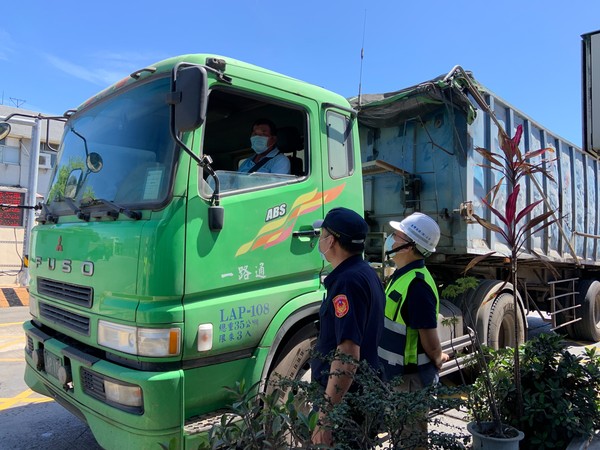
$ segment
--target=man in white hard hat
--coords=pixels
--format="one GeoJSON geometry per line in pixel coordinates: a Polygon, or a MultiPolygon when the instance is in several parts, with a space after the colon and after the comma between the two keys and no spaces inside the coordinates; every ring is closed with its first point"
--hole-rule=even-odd
{"type": "MultiPolygon", "coordinates": [[[[437,383],[439,379],[438,372],[444,362],[448,360],[448,355],[442,352],[441,345],[437,332],[437,320],[439,308],[439,297],[436,284],[425,265],[425,258],[434,252],[440,237],[440,229],[434,219],[422,213],[413,213],[400,222],[393,221],[389,223],[394,232],[387,237],[385,245],[386,255],[393,260],[397,268],[391,278],[386,288],[386,302],[383,334],[379,345],[378,352],[385,376],[389,381],[398,376],[402,377],[399,387],[400,391],[413,392],[437,383]]],[[[409,430],[417,434],[419,441],[417,448],[426,448],[427,438],[427,418],[425,414],[415,430],[409,430]]]]}

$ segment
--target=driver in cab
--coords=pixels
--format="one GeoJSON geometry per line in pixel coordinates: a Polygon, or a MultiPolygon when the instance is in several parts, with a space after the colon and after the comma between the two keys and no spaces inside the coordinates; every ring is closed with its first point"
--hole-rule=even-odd
{"type": "Polygon", "coordinates": [[[252,127],[250,140],[251,146],[256,154],[243,161],[238,171],[244,173],[252,173],[256,172],[265,173],[290,174],[290,162],[286,155],[281,153],[277,147],[277,130],[275,124],[268,119],[261,118],[255,121],[252,127]]]}

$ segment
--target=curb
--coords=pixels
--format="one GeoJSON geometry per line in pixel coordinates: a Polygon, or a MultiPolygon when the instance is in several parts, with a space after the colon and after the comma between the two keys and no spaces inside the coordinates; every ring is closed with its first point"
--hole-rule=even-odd
{"type": "Polygon", "coordinates": [[[579,438],[575,439],[567,446],[566,450],[589,450],[600,449],[600,435],[596,434],[590,438],[579,438]]]}
{"type": "Polygon", "coordinates": [[[0,308],[9,307],[29,306],[29,295],[28,288],[24,287],[0,287],[0,308]]]}

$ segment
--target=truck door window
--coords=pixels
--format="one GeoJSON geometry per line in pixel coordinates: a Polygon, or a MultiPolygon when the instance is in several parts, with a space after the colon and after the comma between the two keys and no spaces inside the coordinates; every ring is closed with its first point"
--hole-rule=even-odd
{"type": "Polygon", "coordinates": [[[351,175],[354,170],[353,149],[351,128],[349,119],[341,114],[332,111],[328,111],[326,116],[327,120],[327,138],[328,166],[329,174],[333,180],[351,175]]]}
{"type": "MultiPolygon", "coordinates": [[[[265,97],[245,95],[233,90],[216,89],[210,92],[209,96],[202,148],[202,153],[210,156],[213,161],[212,166],[219,178],[221,194],[226,194],[233,191],[245,191],[279,185],[301,179],[307,172],[307,150],[304,145],[307,126],[307,112],[299,106],[276,101],[265,97]],[[240,167],[244,161],[256,155],[251,146],[250,141],[253,125],[257,120],[265,118],[275,123],[277,140],[275,148],[290,160],[290,173],[271,173],[267,168],[250,173],[239,172],[240,167]]],[[[202,185],[201,194],[207,196],[212,195],[213,179],[209,176],[202,185]]]]}

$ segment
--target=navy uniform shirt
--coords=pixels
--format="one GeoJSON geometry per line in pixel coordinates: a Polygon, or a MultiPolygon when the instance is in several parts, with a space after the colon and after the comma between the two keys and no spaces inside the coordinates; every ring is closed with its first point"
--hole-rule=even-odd
{"type": "MultiPolygon", "coordinates": [[[[423,279],[415,278],[410,284],[407,293],[407,297],[404,303],[401,311],[402,317],[407,325],[414,329],[424,329],[437,328],[436,298],[430,287],[423,279]]],[[[400,277],[411,270],[425,267],[424,260],[420,259],[410,263],[403,267],[396,270],[392,276],[390,284],[400,277]]]]}
{"type": "Polygon", "coordinates": [[[355,255],[345,260],[339,265],[325,278],[324,285],[328,291],[320,309],[320,330],[316,346],[317,356],[311,360],[312,379],[317,381],[326,388],[330,366],[330,362],[326,357],[331,355],[342,341],[349,339],[360,347],[360,360],[366,360],[375,371],[379,371],[379,361],[377,350],[379,341],[383,328],[385,297],[382,284],[374,270],[363,260],[361,255],[355,255]],[[317,357],[324,354],[325,358],[317,357]]]}

